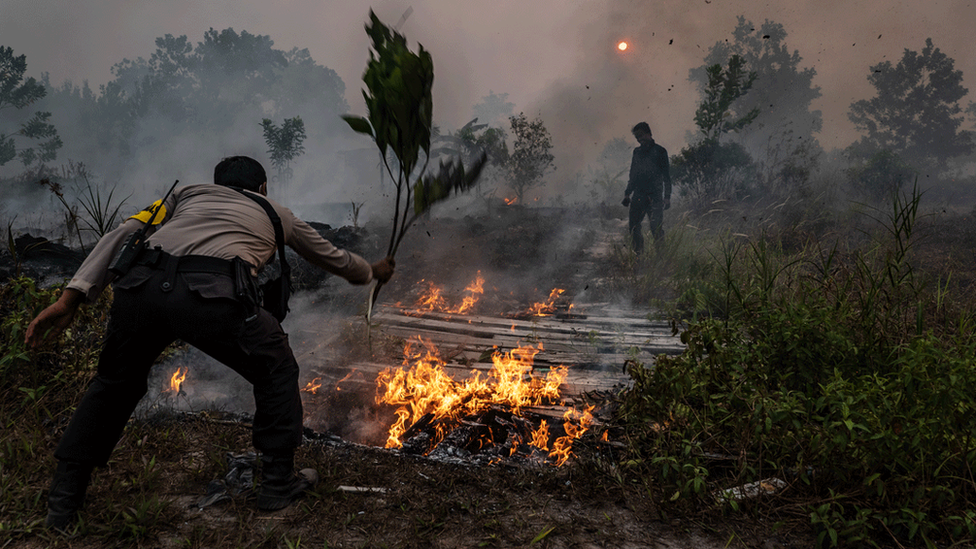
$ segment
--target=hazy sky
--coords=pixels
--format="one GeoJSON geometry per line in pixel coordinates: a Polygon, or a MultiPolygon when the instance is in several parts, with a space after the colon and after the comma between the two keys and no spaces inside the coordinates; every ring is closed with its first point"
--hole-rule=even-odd
{"type": "Polygon", "coordinates": [[[328,0],[77,0],[54,2],[47,0],[0,0],[0,44],[27,55],[29,75],[49,72],[53,83],[89,81],[94,89],[111,79],[110,66],[124,58],[148,57],[155,50],[154,39],[165,34],[186,35],[196,44],[209,27],[269,35],[278,49],[308,48],[314,60],[337,71],[347,86],[347,99],[354,113],[363,114],[360,91],[369,44],[363,29],[370,7],[388,24],[396,24],[409,7],[413,10],[400,29],[414,45],[418,42],[431,52],[435,63],[434,121],[446,130],[456,129],[471,117],[471,107],[491,91],[509,94],[509,100],[532,119],[540,115],[552,133],[559,161],[571,166],[613,137],[627,137],[635,121],[650,121],[657,139],[674,153],[684,144],[686,132],[694,130],[693,115],[699,97],[687,81],[688,70],[701,64],[708,47],[731,36],[738,14],[758,25],[767,19],[785,25],[789,49],[800,51],[803,67],[814,67],[823,96],[813,105],[824,112],[824,126],[819,138],[825,148],[844,147],[857,138],[846,116],[850,102],[874,95],[866,79],[870,66],[886,59],[896,64],[906,47],[919,52],[928,36],[964,72],[964,84],[973,91],[964,103],[976,99],[976,66],[972,35],[976,0],[779,0],[775,1],[745,0],[381,0],[374,3],[328,0]],[[623,55],[614,48],[622,38],[632,43],[623,55]]]}

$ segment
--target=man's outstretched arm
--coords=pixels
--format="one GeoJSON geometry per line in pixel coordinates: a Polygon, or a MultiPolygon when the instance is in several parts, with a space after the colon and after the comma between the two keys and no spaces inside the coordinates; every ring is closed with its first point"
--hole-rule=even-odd
{"type": "Polygon", "coordinates": [[[66,288],[57,301],[43,310],[29,325],[25,334],[25,345],[32,349],[36,349],[45,343],[57,338],[71,323],[78,308],[85,301],[85,296],[81,291],[71,288],[66,288]]]}

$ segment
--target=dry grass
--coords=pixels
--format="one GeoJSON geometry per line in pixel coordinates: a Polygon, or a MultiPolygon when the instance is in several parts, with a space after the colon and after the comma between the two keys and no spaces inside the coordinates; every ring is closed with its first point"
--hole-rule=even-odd
{"type": "Polygon", "coordinates": [[[708,542],[693,520],[664,521],[641,487],[621,485],[612,480],[611,469],[596,460],[592,448],[581,451],[589,456],[563,468],[533,465],[476,466],[442,463],[377,448],[327,440],[309,441],[298,454],[299,466],[317,468],[322,481],[301,503],[278,513],[257,512],[252,502],[240,498],[200,510],[192,506],[205,492],[207,483],[226,474],[223,454],[248,452],[250,434],[247,424],[209,414],[162,417],[131,423],[107,467],[96,472],[78,535],[66,539],[39,528],[45,512],[44,495],[53,462],[46,458],[20,494],[34,502],[23,516],[27,523],[12,531],[5,547],[229,547],[552,547],[649,547],[656,541],[668,547],[720,546],[725,533],[708,542]],[[340,490],[340,486],[382,488],[382,492],[352,492],[340,490]],[[147,506],[153,511],[141,521],[132,516],[147,506]]]}

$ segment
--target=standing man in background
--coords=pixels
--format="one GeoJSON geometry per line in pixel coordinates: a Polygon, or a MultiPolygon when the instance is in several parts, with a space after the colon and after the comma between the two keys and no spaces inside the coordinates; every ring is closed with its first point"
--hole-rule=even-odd
{"type": "Polygon", "coordinates": [[[629,228],[635,253],[639,255],[643,252],[644,242],[642,231],[642,223],[645,215],[649,218],[650,228],[656,244],[659,243],[664,234],[663,227],[663,211],[669,208],[672,188],[669,170],[669,157],[664,147],[655,143],[649,125],[644,121],[633,126],[632,133],[640,145],[634,150],[629,175],[629,180],[622,203],[625,207],[629,206],[629,228]]]}

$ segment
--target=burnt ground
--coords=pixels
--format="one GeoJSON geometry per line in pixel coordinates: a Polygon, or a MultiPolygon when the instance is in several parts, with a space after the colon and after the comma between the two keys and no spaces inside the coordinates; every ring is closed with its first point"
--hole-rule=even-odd
{"type": "MultiPolygon", "coordinates": [[[[724,515],[714,509],[686,509],[680,512],[661,504],[667,496],[623,473],[615,452],[626,440],[609,445],[586,438],[573,447],[577,455],[561,468],[533,459],[505,460],[491,464],[461,459],[447,460],[403,453],[311,431],[297,458],[298,467],[315,467],[322,480],[301,504],[277,513],[259,513],[245,492],[201,510],[197,505],[211,483],[229,474],[227,455],[251,452],[248,417],[217,410],[174,411],[155,405],[131,423],[107,468],[97,472],[88,499],[80,535],[65,540],[33,527],[28,533],[0,543],[0,547],[519,547],[583,548],[812,547],[813,537],[808,530],[774,531],[773,520],[724,515]]],[[[462,289],[479,271],[497,298],[484,314],[502,313],[537,299],[556,286],[565,286],[581,300],[612,301],[607,243],[618,242],[622,220],[590,218],[587,212],[511,209],[485,217],[420,221],[411,231],[397,256],[398,272],[380,297],[391,302],[415,299],[419,282],[427,280],[462,289]]],[[[333,311],[341,353],[398,363],[401,341],[382,341],[367,349],[356,336],[362,328],[363,290],[314,272],[298,258],[292,258],[298,289],[296,298],[333,311]]],[[[371,259],[382,257],[388,230],[380,226],[361,229],[318,227],[330,239],[371,259]]],[[[50,455],[67,415],[63,414],[49,428],[46,453],[37,455],[44,465],[29,482],[37,488],[36,520],[43,519],[43,496],[53,464],[50,455]]],[[[56,278],[60,271],[41,262],[24,261],[23,271],[56,278]]]]}

